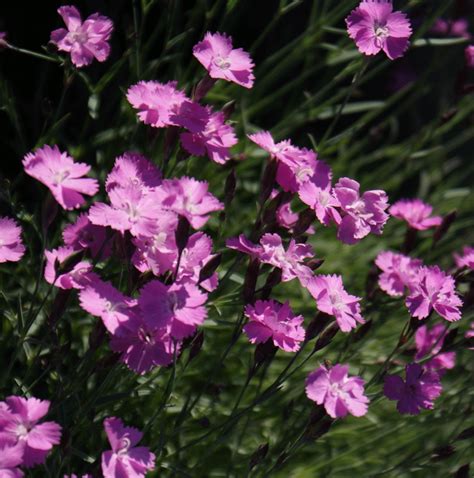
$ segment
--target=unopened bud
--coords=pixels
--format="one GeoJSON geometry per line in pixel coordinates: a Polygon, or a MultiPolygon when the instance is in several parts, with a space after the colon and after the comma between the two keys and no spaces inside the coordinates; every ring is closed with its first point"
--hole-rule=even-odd
{"type": "Polygon", "coordinates": [[[195,358],[200,352],[202,348],[204,340],[204,333],[203,331],[199,331],[194,337],[191,343],[191,345],[189,353],[188,362],[189,362],[195,358]]]}
{"type": "Polygon", "coordinates": [[[231,117],[235,110],[236,102],[235,100],[232,100],[228,102],[223,106],[222,111],[225,120],[227,120],[231,117]]]}
{"type": "Polygon", "coordinates": [[[458,334],[459,329],[458,328],[454,328],[449,331],[444,338],[443,343],[441,350],[441,352],[450,349],[450,348],[453,344],[458,334]]]}
{"type": "Polygon", "coordinates": [[[453,478],[470,478],[470,466],[469,464],[465,464],[458,468],[457,470],[453,476],[453,478]]]}
{"type": "Polygon", "coordinates": [[[235,195],[236,187],[236,173],[234,167],[229,173],[226,179],[224,191],[224,202],[226,207],[231,204],[232,201],[235,195]]]}
{"type": "Polygon", "coordinates": [[[457,436],[455,440],[458,441],[466,440],[469,439],[474,438],[474,426],[467,428],[460,432],[458,436],[457,436]]]}
{"type": "Polygon", "coordinates": [[[199,277],[199,283],[200,283],[210,278],[214,273],[220,264],[221,262],[222,255],[220,254],[216,254],[204,265],[200,272],[199,277]]]}
{"type": "Polygon", "coordinates": [[[261,182],[260,199],[259,197],[260,204],[264,204],[270,195],[273,189],[275,183],[276,175],[278,167],[278,162],[274,159],[269,160],[265,169],[263,175],[261,182]]]}
{"type": "Polygon", "coordinates": [[[373,322],[372,320],[369,320],[357,328],[352,337],[352,341],[355,343],[363,339],[365,336],[370,330],[372,328],[373,322]]]}
{"type": "Polygon", "coordinates": [[[243,298],[246,304],[253,303],[255,293],[256,285],[259,273],[260,263],[258,259],[251,259],[249,263],[244,281],[243,290],[243,298]]]}
{"type": "Polygon", "coordinates": [[[53,222],[56,216],[58,209],[58,204],[50,192],[48,192],[46,197],[43,202],[42,207],[42,211],[41,215],[42,219],[42,223],[43,235],[47,236],[46,235],[49,228],[53,222]]]}
{"type": "Polygon", "coordinates": [[[449,229],[455,220],[457,216],[457,211],[453,210],[444,217],[441,223],[435,230],[433,236],[433,246],[441,239],[442,239],[449,229]]]}
{"type": "Polygon", "coordinates": [[[310,323],[306,330],[305,341],[307,342],[311,340],[320,334],[332,320],[330,315],[320,312],[319,312],[310,323]]]}
{"type": "Polygon", "coordinates": [[[306,232],[307,230],[315,219],[316,218],[315,214],[313,210],[308,208],[300,213],[297,221],[293,229],[293,233],[296,237],[306,232]]]}
{"type": "Polygon", "coordinates": [[[332,340],[339,330],[339,326],[338,326],[337,322],[335,322],[328,327],[326,328],[317,341],[314,347],[314,351],[318,351],[324,348],[331,343],[332,340]]]}
{"type": "Polygon", "coordinates": [[[190,226],[189,222],[186,217],[180,215],[175,235],[176,244],[179,252],[181,253],[186,246],[188,241],[190,230],[190,226]]]}
{"type": "Polygon", "coordinates": [[[3,48],[8,48],[8,43],[6,39],[6,32],[0,32],[0,50],[5,49],[3,48]]]}
{"type": "Polygon", "coordinates": [[[192,97],[194,101],[198,102],[203,98],[204,98],[214,85],[216,81],[216,80],[212,78],[208,75],[207,75],[203,78],[202,78],[196,86],[193,93],[192,97]]]}
{"type": "Polygon", "coordinates": [[[106,330],[103,324],[102,320],[97,320],[89,336],[89,346],[91,350],[96,350],[103,342],[105,338],[106,334],[106,330]]]}
{"type": "Polygon", "coordinates": [[[254,358],[254,368],[258,368],[264,363],[268,361],[269,362],[272,360],[278,348],[273,343],[272,338],[263,343],[259,343],[255,349],[254,358]]]}
{"type": "Polygon", "coordinates": [[[249,464],[249,469],[252,469],[260,463],[266,456],[268,452],[269,448],[269,443],[264,443],[266,444],[261,444],[257,449],[251,456],[249,464]]]}
{"type": "Polygon", "coordinates": [[[434,452],[431,457],[432,462],[433,461],[441,461],[448,458],[453,455],[456,451],[454,446],[450,445],[446,445],[438,448],[434,450],[434,452]]]}
{"type": "Polygon", "coordinates": [[[325,261],[324,259],[318,259],[315,258],[311,259],[305,263],[312,271],[314,271],[318,269],[322,266],[325,261]]]}
{"type": "Polygon", "coordinates": [[[262,301],[268,299],[274,287],[281,283],[282,276],[282,272],[280,268],[275,268],[268,276],[266,281],[262,289],[261,297],[262,301]]]}
{"type": "Polygon", "coordinates": [[[333,422],[333,421],[330,417],[326,416],[318,423],[314,425],[308,425],[305,431],[305,439],[308,440],[314,441],[316,440],[328,432],[333,422]]]}

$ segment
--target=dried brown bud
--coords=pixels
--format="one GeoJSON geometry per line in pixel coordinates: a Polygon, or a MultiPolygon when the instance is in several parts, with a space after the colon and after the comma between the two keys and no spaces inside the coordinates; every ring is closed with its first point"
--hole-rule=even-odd
{"type": "Polygon", "coordinates": [[[269,448],[269,443],[264,443],[266,444],[261,444],[257,449],[251,456],[249,464],[249,469],[252,469],[260,463],[266,456],[268,452],[269,448]]]}

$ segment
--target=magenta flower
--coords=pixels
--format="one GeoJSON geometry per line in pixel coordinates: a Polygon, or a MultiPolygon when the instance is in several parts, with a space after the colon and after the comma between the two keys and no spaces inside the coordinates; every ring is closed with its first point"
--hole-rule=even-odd
{"type": "Polygon", "coordinates": [[[155,230],[155,225],[161,216],[162,210],[156,191],[148,192],[137,187],[129,187],[125,189],[119,188],[113,188],[108,193],[111,205],[99,202],[97,202],[91,206],[88,217],[92,224],[103,226],[108,226],[121,232],[130,231],[132,236],[152,236],[155,230]]]}
{"type": "Polygon", "coordinates": [[[328,226],[332,221],[338,224],[342,221],[338,209],[339,203],[335,196],[333,195],[331,185],[332,172],[329,166],[322,161],[317,161],[316,167],[313,176],[298,187],[298,194],[301,200],[315,211],[317,219],[324,225],[328,226]]]}
{"type": "Polygon", "coordinates": [[[136,305],[136,301],[124,295],[109,283],[104,282],[99,279],[95,279],[80,291],[79,298],[81,307],[92,315],[101,318],[105,326],[110,333],[114,334],[121,325],[129,320],[133,312],[132,308],[136,305]]]}
{"type": "Polygon", "coordinates": [[[23,448],[23,465],[27,467],[31,467],[35,465],[44,463],[47,455],[52,448],[60,443],[61,435],[61,426],[54,422],[49,422],[37,423],[49,412],[50,402],[32,398],[24,399],[26,398],[15,396],[9,396],[0,408],[0,444],[20,444],[23,448]]]}
{"type": "Polygon", "coordinates": [[[347,244],[354,244],[372,232],[372,233],[380,235],[389,216],[385,211],[388,206],[388,198],[385,192],[381,190],[366,191],[360,197],[359,190],[359,183],[349,178],[341,178],[336,185],[334,189],[334,193],[344,214],[339,225],[338,234],[338,239],[347,244]]]}
{"type": "Polygon", "coordinates": [[[249,318],[249,322],[242,328],[252,344],[259,343],[264,343],[271,338],[275,346],[287,352],[296,352],[300,347],[301,342],[305,339],[305,331],[302,325],[304,319],[302,315],[295,316],[292,311],[288,302],[281,304],[273,300],[265,301],[258,300],[254,305],[247,305],[245,308],[245,315],[249,318]]]}
{"type": "Polygon", "coordinates": [[[22,478],[25,474],[17,467],[23,464],[23,459],[24,447],[20,442],[15,445],[11,446],[4,444],[0,444],[0,477],[5,478],[22,478]]]}
{"type": "MultiPolygon", "coordinates": [[[[277,208],[276,215],[276,220],[279,226],[283,228],[288,229],[291,233],[299,218],[299,214],[294,212],[291,207],[291,197],[287,200],[282,201],[281,205],[277,208]]],[[[305,232],[308,234],[314,234],[315,230],[313,226],[310,224],[305,232]]],[[[275,190],[273,190],[271,196],[270,194],[270,199],[273,199],[279,193],[275,190]]]]}
{"type": "Polygon", "coordinates": [[[433,209],[430,205],[425,203],[419,199],[402,199],[393,204],[389,209],[389,213],[396,218],[406,221],[411,228],[418,230],[424,230],[441,225],[442,217],[438,216],[430,217],[433,209]]]}
{"type": "Polygon", "coordinates": [[[348,377],[349,366],[337,364],[329,369],[322,365],[308,376],[306,380],[306,394],[309,399],[314,401],[320,405],[324,405],[326,412],[333,418],[342,418],[349,414],[358,417],[365,415],[367,412],[369,400],[364,394],[364,380],[359,377],[348,377]]]}
{"type": "Polygon", "coordinates": [[[208,191],[208,183],[205,181],[199,181],[193,178],[187,177],[182,177],[178,179],[171,179],[163,181],[162,185],[157,189],[158,199],[163,209],[167,209],[173,211],[177,214],[185,217],[189,222],[193,228],[197,229],[205,225],[209,218],[211,213],[223,209],[224,205],[208,191]]]}
{"type": "Polygon", "coordinates": [[[48,187],[56,200],[64,209],[68,210],[77,208],[84,204],[85,200],[82,194],[93,196],[98,190],[98,184],[97,180],[90,178],[83,178],[90,170],[90,166],[83,163],[75,163],[71,157],[66,153],[62,153],[57,146],[50,147],[46,145],[33,152],[26,155],[23,160],[23,165],[26,173],[41,182],[48,187]]]}
{"type": "Polygon", "coordinates": [[[433,309],[441,316],[450,322],[460,320],[461,316],[460,308],[462,305],[462,301],[457,294],[455,290],[455,281],[453,277],[443,272],[436,266],[420,268],[417,280],[413,282],[410,288],[410,294],[405,301],[412,317],[415,317],[421,320],[427,317],[433,309]]]}
{"type": "Polygon", "coordinates": [[[412,33],[410,22],[405,13],[397,11],[393,12],[392,0],[363,0],[359,5],[346,19],[347,28],[349,36],[354,40],[360,52],[366,55],[374,55],[383,50],[389,59],[393,60],[403,55],[409,45],[409,39],[412,33]]]}
{"type": "Polygon", "coordinates": [[[465,48],[465,58],[466,66],[469,68],[473,69],[474,67],[474,45],[470,45],[465,48]]]}
{"type": "Polygon", "coordinates": [[[207,316],[207,311],[204,305],[207,299],[207,294],[200,291],[198,287],[192,284],[175,284],[167,286],[157,280],[153,280],[147,284],[142,288],[138,302],[142,312],[145,323],[152,329],[163,328],[168,328],[170,335],[174,338],[180,340],[193,334],[197,326],[202,324],[207,316]]]}
{"type": "Polygon", "coordinates": [[[423,369],[438,371],[439,374],[447,369],[451,369],[455,367],[456,353],[454,352],[450,352],[438,353],[441,351],[448,328],[441,324],[436,324],[430,329],[425,325],[418,328],[415,335],[415,342],[417,352],[415,356],[415,360],[422,360],[428,356],[434,356],[433,358],[423,364],[423,369]]]}
{"type": "Polygon", "coordinates": [[[262,131],[254,134],[248,135],[249,139],[270,154],[271,159],[277,159],[278,165],[276,180],[281,187],[285,191],[297,192],[300,185],[301,185],[315,174],[318,162],[315,152],[303,148],[303,149],[293,146],[289,140],[286,140],[276,143],[271,135],[268,131],[262,131]]]}
{"type": "Polygon", "coordinates": [[[348,332],[357,326],[357,323],[365,323],[360,313],[360,298],[349,294],[345,291],[341,276],[335,275],[319,275],[312,278],[307,285],[307,289],[316,300],[317,309],[322,312],[334,316],[342,332],[348,332]]]}
{"type": "Polygon", "coordinates": [[[118,187],[123,189],[134,188],[134,187],[149,191],[161,184],[161,174],[160,170],[141,154],[130,152],[125,152],[122,156],[118,156],[115,161],[113,168],[107,177],[106,184],[106,191],[109,192],[113,189],[118,187]]]}
{"type": "Polygon", "coordinates": [[[177,89],[177,81],[172,81],[165,84],[154,81],[142,81],[128,88],[127,95],[127,99],[132,106],[138,111],[138,116],[141,121],[156,128],[175,126],[183,127],[193,132],[198,132],[204,129],[208,120],[208,111],[202,106],[189,100],[183,91],[177,89]]]}
{"type": "Polygon", "coordinates": [[[208,157],[213,161],[219,164],[223,164],[230,159],[230,148],[238,143],[233,127],[225,123],[225,118],[222,112],[212,113],[209,107],[209,118],[203,130],[195,133],[190,132],[182,133],[180,137],[183,148],[191,154],[195,156],[202,156],[207,153],[208,157]]]}
{"type": "Polygon", "coordinates": [[[148,447],[141,446],[137,447],[138,442],[142,439],[143,433],[136,428],[124,426],[123,422],[119,418],[109,417],[104,420],[104,428],[112,450],[103,452],[101,461],[102,471],[105,478],[144,478],[147,471],[155,469],[155,455],[151,453],[148,447]]]}
{"type": "Polygon", "coordinates": [[[383,271],[379,276],[378,283],[380,288],[389,295],[393,297],[399,297],[403,295],[406,289],[410,289],[411,285],[418,280],[418,273],[419,269],[422,265],[422,261],[418,259],[413,259],[407,256],[389,251],[381,251],[375,260],[375,264],[383,271]]]}
{"type": "Polygon", "coordinates": [[[256,258],[260,258],[261,254],[263,253],[263,249],[261,245],[255,244],[249,240],[242,234],[240,236],[232,238],[227,239],[226,244],[226,248],[233,249],[248,255],[255,259],[256,258]]]}
{"type": "Polygon", "coordinates": [[[474,270],[474,247],[464,246],[462,255],[458,254],[454,254],[455,261],[458,268],[462,268],[466,267],[470,269],[474,270]]]}
{"type": "Polygon", "coordinates": [[[110,346],[113,351],[121,354],[120,360],[127,365],[130,369],[139,374],[143,374],[158,366],[166,366],[173,362],[174,354],[179,351],[180,344],[173,340],[165,328],[155,328],[150,326],[144,321],[138,308],[132,310],[128,320],[120,323],[110,341],[110,346]]]}
{"type": "Polygon", "coordinates": [[[45,254],[47,262],[45,267],[44,278],[50,284],[62,289],[81,289],[87,285],[96,276],[92,272],[92,265],[86,261],[78,261],[71,269],[63,273],[56,268],[62,266],[77,252],[71,247],[63,247],[49,251],[46,249],[45,254]]]}
{"type": "Polygon", "coordinates": [[[248,53],[242,49],[233,49],[232,38],[224,34],[207,32],[203,40],[195,45],[193,49],[193,54],[198,61],[206,68],[210,77],[216,79],[223,79],[227,81],[233,82],[246,88],[252,88],[254,81],[253,69],[254,65],[248,53]]]}
{"type": "Polygon", "coordinates": [[[444,36],[449,36],[460,37],[464,38],[469,39],[471,36],[469,32],[469,21],[465,18],[460,18],[456,20],[447,20],[442,18],[438,18],[433,25],[430,32],[444,36]]]}
{"type": "Polygon", "coordinates": [[[0,263],[9,262],[16,262],[20,260],[24,254],[25,250],[21,237],[21,227],[13,219],[6,217],[0,217],[0,263]]]}
{"type": "Polygon", "coordinates": [[[174,212],[163,210],[160,215],[160,219],[155,223],[152,234],[148,236],[139,236],[133,239],[136,249],[132,257],[132,262],[137,269],[143,273],[151,270],[154,275],[158,276],[168,271],[172,270],[174,264],[178,256],[178,251],[175,238],[175,234],[178,222],[178,217],[174,212]]]}
{"type": "Polygon", "coordinates": [[[399,375],[389,375],[385,377],[384,388],[383,390],[386,397],[390,400],[398,400],[397,409],[401,414],[417,415],[421,409],[434,409],[434,399],[440,396],[442,389],[438,374],[435,372],[425,370],[418,364],[414,363],[406,366],[406,382],[399,375]]]}
{"type": "Polygon", "coordinates": [[[85,249],[89,249],[91,255],[94,259],[100,254],[102,258],[107,257],[110,253],[111,245],[106,243],[106,228],[92,224],[88,218],[87,213],[83,213],[78,216],[76,222],[65,227],[62,234],[65,245],[70,247],[77,251],[85,249]]]}
{"type": "Polygon", "coordinates": [[[64,51],[70,53],[72,63],[78,68],[91,64],[94,58],[101,62],[105,61],[110,53],[110,44],[108,43],[113,29],[113,22],[108,18],[97,13],[90,15],[83,23],[79,11],[73,6],[62,6],[57,10],[66,25],[67,29],[62,28],[55,30],[51,33],[51,42],[55,44],[60,51],[64,51]]]}

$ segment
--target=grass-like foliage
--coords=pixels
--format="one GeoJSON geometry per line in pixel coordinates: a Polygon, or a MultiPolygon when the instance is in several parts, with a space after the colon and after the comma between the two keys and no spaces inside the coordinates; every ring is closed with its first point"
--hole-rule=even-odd
{"type": "Polygon", "coordinates": [[[42,12],[51,10],[28,36],[13,12],[5,17],[6,34],[0,34],[0,120],[2,124],[0,186],[0,476],[211,477],[468,477],[473,457],[474,185],[474,53],[468,48],[474,8],[473,2],[408,0],[378,0],[210,0],[192,1],[126,0],[105,2],[75,2],[77,9],[40,2],[42,12]]]}

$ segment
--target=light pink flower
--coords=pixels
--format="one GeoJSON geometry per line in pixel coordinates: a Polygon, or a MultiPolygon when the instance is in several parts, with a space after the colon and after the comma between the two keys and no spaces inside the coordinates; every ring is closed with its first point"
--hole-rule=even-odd
{"type": "Polygon", "coordinates": [[[255,78],[253,74],[253,70],[254,64],[248,53],[242,49],[233,49],[232,38],[224,34],[207,32],[203,40],[195,45],[193,49],[193,55],[206,69],[211,78],[222,79],[238,84],[246,88],[251,88],[255,78]]]}
{"type": "Polygon", "coordinates": [[[0,443],[15,444],[21,444],[23,448],[23,465],[27,467],[31,467],[35,465],[44,463],[47,455],[54,446],[60,444],[61,434],[61,426],[54,422],[49,422],[37,423],[49,412],[50,402],[32,398],[24,399],[26,398],[15,396],[7,397],[0,409],[0,443]]]}
{"type": "Polygon", "coordinates": [[[447,327],[441,324],[436,324],[430,330],[426,324],[418,328],[415,335],[415,342],[417,352],[415,356],[415,360],[422,360],[428,356],[434,355],[434,357],[423,364],[423,368],[430,370],[438,371],[439,374],[447,369],[451,369],[455,367],[456,353],[454,352],[449,352],[439,353],[442,348],[447,331],[447,327]]]}
{"type": "Polygon", "coordinates": [[[141,446],[137,447],[138,442],[143,438],[143,433],[136,428],[124,426],[123,422],[119,418],[109,417],[104,420],[104,428],[112,450],[103,452],[101,460],[102,472],[105,478],[145,478],[147,471],[155,469],[155,455],[151,453],[148,447],[141,446]]]}
{"type": "Polygon", "coordinates": [[[319,275],[312,278],[307,285],[307,289],[316,300],[317,309],[322,312],[334,316],[342,332],[348,332],[357,326],[357,323],[365,323],[360,313],[360,303],[361,298],[348,294],[344,288],[341,276],[335,275],[319,275]]]}
{"type": "Polygon", "coordinates": [[[366,55],[374,55],[383,50],[391,60],[401,57],[409,46],[409,39],[412,33],[410,22],[405,13],[397,11],[393,12],[392,0],[363,0],[356,9],[355,8],[346,19],[347,28],[349,36],[354,40],[360,52],[366,55]]]}
{"type": "Polygon", "coordinates": [[[466,267],[470,269],[474,270],[474,247],[464,246],[462,255],[460,254],[454,254],[455,261],[458,268],[462,268],[466,267]]]}
{"type": "Polygon", "coordinates": [[[66,25],[67,29],[62,28],[55,30],[51,33],[51,42],[55,44],[60,51],[64,51],[70,53],[72,63],[78,68],[91,64],[94,58],[101,62],[105,61],[108,57],[110,53],[110,46],[109,41],[113,28],[113,22],[108,18],[97,13],[91,14],[83,23],[79,11],[73,6],[62,6],[57,10],[66,25]]]}
{"type": "Polygon", "coordinates": [[[171,270],[178,256],[178,251],[175,238],[175,234],[178,222],[178,217],[174,212],[163,210],[160,215],[159,220],[155,222],[152,233],[148,236],[139,236],[133,239],[136,249],[132,257],[132,262],[137,269],[143,273],[150,270],[157,276],[171,270]]]}
{"type": "Polygon", "coordinates": [[[161,171],[144,156],[140,154],[132,152],[125,152],[122,156],[118,156],[115,161],[113,168],[107,177],[106,184],[106,191],[109,192],[113,189],[119,187],[126,190],[130,187],[134,187],[147,190],[151,190],[161,184],[161,171]]]}
{"type": "Polygon", "coordinates": [[[125,296],[113,286],[110,283],[104,282],[99,279],[95,279],[80,291],[79,298],[81,307],[95,317],[100,317],[108,331],[113,334],[124,323],[130,320],[131,315],[133,315],[133,308],[136,304],[135,300],[125,296]]]}
{"type": "Polygon", "coordinates": [[[204,129],[194,133],[190,132],[182,133],[180,137],[183,148],[191,154],[195,156],[202,156],[207,153],[208,157],[213,161],[219,164],[225,164],[230,158],[230,148],[238,143],[233,127],[225,123],[225,118],[223,112],[218,112],[212,113],[208,107],[209,117],[204,129]]]}
{"type": "Polygon", "coordinates": [[[61,273],[60,269],[68,260],[72,260],[72,256],[79,253],[71,247],[63,247],[49,251],[45,250],[46,262],[44,277],[49,284],[54,284],[54,286],[63,289],[81,289],[87,285],[96,276],[92,272],[92,265],[86,261],[77,261],[73,267],[69,267],[67,272],[61,273]]]}
{"type": "Polygon", "coordinates": [[[93,196],[98,190],[98,184],[97,180],[90,178],[83,178],[90,170],[90,166],[84,163],[77,163],[66,153],[62,153],[57,146],[51,147],[46,145],[33,152],[26,155],[23,160],[23,165],[26,173],[41,182],[48,187],[56,200],[64,209],[68,210],[77,208],[84,204],[85,200],[82,194],[93,196]]]}
{"type": "Polygon", "coordinates": [[[247,136],[250,140],[269,153],[271,158],[278,160],[278,166],[276,180],[281,187],[285,191],[297,192],[300,185],[301,185],[315,174],[318,162],[316,154],[311,150],[298,148],[292,145],[290,141],[286,140],[276,143],[271,135],[268,131],[263,131],[247,136]]]}
{"type": "Polygon", "coordinates": [[[326,412],[333,418],[340,418],[344,417],[348,414],[358,417],[365,415],[367,412],[369,400],[364,394],[364,380],[359,377],[348,377],[349,366],[337,364],[328,369],[324,366],[320,366],[317,370],[309,374],[306,380],[306,394],[309,399],[314,401],[320,405],[324,405],[326,412]]]}
{"type": "Polygon", "coordinates": [[[389,400],[398,400],[397,409],[402,414],[406,414],[415,415],[419,414],[420,408],[425,409],[434,409],[434,399],[440,396],[442,389],[438,374],[431,371],[426,371],[418,364],[414,363],[406,366],[406,382],[399,375],[389,375],[385,377],[384,388],[384,394],[389,400]]]}
{"type": "Polygon", "coordinates": [[[419,199],[402,199],[393,204],[389,209],[389,213],[396,218],[406,221],[411,228],[418,230],[424,230],[435,227],[440,225],[443,217],[437,216],[430,217],[433,209],[430,205],[425,203],[419,199]]]}
{"type": "Polygon", "coordinates": [[[152,236],[155,230],[155,225],[161,216],[162,210],[160,203],[160,199],[157,195],[156,191],[149,192],[136,187],[129,187],[125,189],[119,188],[114,188],[109,191],[110,206],[104,203],[97,202],[91,206],[88,217],[91,223],[102,226],[108,226],[121,232],[130,231],[132,236],[152,236]]]}
{"type": "Polygon", "coordinates": [[[317,219],[324,225],[327,226],[333,221],[338,224],[341,222],[341,217],[337,209],[339,206],[339,202],[332,192],[331,184],[332,172],[329,166],[322,161],[317,161],[316,167],[313,176],[299,186],[298,190],[298,194],[301,200],[315,211],[317,219]]]}
{"type": "Polygon", "coordinates": [[[474,67],[474,45],[470,45],[465,48],[465,59],[467,67],[473,69],[474,67]]]}
{"type": "Polygon", "coordinates": [[[25,474],[17,467],[23,464],[23,458],[24,448],[21,443],[17,443],[17,444],[13,446],[4,444],[0,444],[0,478],[22,478],[25,474]]]}
{"type": "Polygon", "coordinates": [[[247,305],[245,308],[245,315],[249,318],[249,322],[242,328],[252,344],[259,343],[264,343],[271,338],[275,346],[287,352],[296,352],[300,347],[301,342],[305,339],[305,331],[302,325],[304,319],[301,315],[295,316],[292,311],[288,302],[281,304],[273,300],[265,301],[258,300],[254,305],[247,305]]]}
{"type": "Polygon", "coordinates": [[[343,242],[347,244],[354,244],[372,232],[372,233],[380,235],[389,216],[385,211],[388,206],[388,198],[385,192],[381,190],[366,191],[360,197],[359,190],[359,183],[349,178],[341,178],[336,185],[334,189],[334,193],[344,214],[339,225],[338,234],[338,238],[343,242]]]}
{"type": "Polygon", "coordinates": [[[92,257],[95,258],[100,254],[102,259],[110,255],[111,245],[107,243],[106,230],[104,227],[95,225],[90,222],[86,213],[83,213],[78,216],[76,222],[65,227],[62,234],[65,245],[71,247],[75,250],[89,249],[92,257]]]}
{"type": "Polygon", "coordinates": [[[208,191],[208,183],[205,181],[199,181],[193,178],[187,177],[182,177],[178,179],[171,179],[163,181],[162,185],[157,189],[158,199],[163,209],[167,209],[173,211],[177,214],[185,217],[189,222],[193,228],[197,229],[205,225],[209,218],[211,213],[223,209],[224,205],[208,191]]]}
{"type": "Polygon", "coordinates": [[[427,317],[433,309],[441,316],[449,321],[456,321],[461,319],[461,311],[462,301],[457,294],[455,290],[455,279],[441,270],[437,266],[425,267],[419,268],[418,279],[411,284],[410,293],[406,300],[406,304],[412,317],[415,317],[421,320],[427,317]]]}
{"type": "Polygon", "coordinates": [[[423,264],[421,260],[411,258],[402,254],[396,253],[389,251],[381,251],[375,260],[375,264],[383,271],[379,276],[378,283],[381,289],[389,295],[393,297],[400,297],[404,294],[405,289],[409,289],[412,284],[418,280],[418,270],[423,264]]]}
{"type": "Polygon", "coordinates": [[[141,309],[145,323],[152,329],[163,328],[167,328],[173,338],[180,340],[193,334],[197,326],[202,324],[207,316],[207,311],[204,305],[207,299],[207,294],[200,291],[198,287],[192,284],[174,284],[167,286],[157,280],[153,280],[144,286],[141,291],[138,303],[141,309]]]}
{"type": "Polygon", "coordinates": [[[143,374],[158,366],[166,366],[173,362],[174,354],[179,351],[180,344],[173,340],[166,329],[153,327],[147,324],[144,320],[139,309],[135,308],[130,315],[128,320],[121,322],[111,339],[110,346],[113,351],[121,354],[120,360],[127,365],[130,369],[139,374],[143,374]]]}
{"type": "Polygon", "coordinates": [[[13,219],[6,217],[0,217],[0,263],[9,262],[16,262],[20,260],[24,254],[25,250],[21,236],[21,227],[13,219]]]}
{"type": "Polygon", "coordinates": [[[127,99],[132,106],[138,111],[138,116],[141,121],[156,128],[172,126],[184,127],[193,132],[201,131],[204,129],[209,117],[208,111],[202,106],[188,99],[184,92],[177,88],[177,81],[172,81],[165,84],[154,81],[142,81],[128,88],[127,95],[127,99]]]}
{"type": "Polygon", "coordinates": [[[237,237],[227,239],[226,243],[226,247],[230,249],[236,250],[252,257],[253,258],[259,258],[262,253],[263,253],[263,249],[261,245],[255,244],[246,238],[245,235],[242,234],[237,237]]]}

